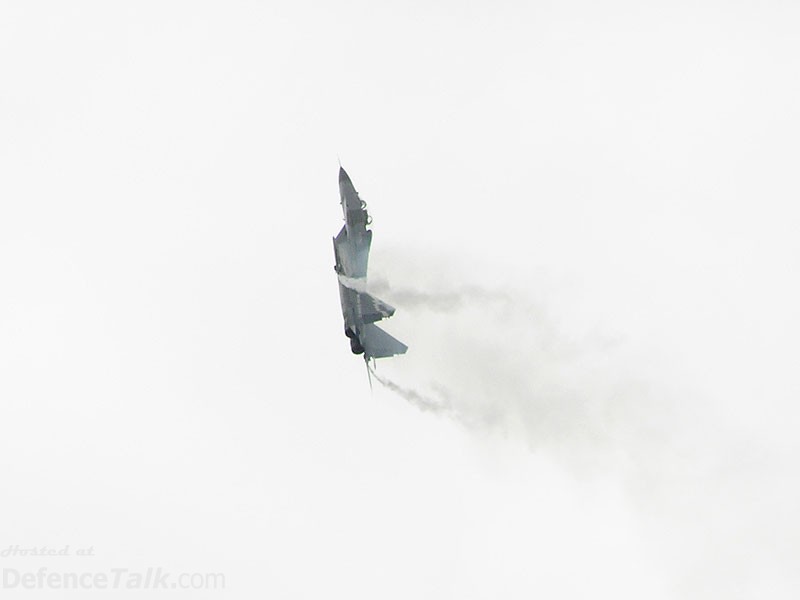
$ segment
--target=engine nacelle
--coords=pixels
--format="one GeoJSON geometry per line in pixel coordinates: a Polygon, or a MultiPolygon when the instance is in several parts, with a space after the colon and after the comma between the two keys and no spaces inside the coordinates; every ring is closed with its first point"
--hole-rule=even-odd
{"type": "Polygon", "coordinates": [[[350,339],[351,349],[352,353],[357,355],[364,353],[364,349],[361,345],[359,341],[355,336],[350,339]]]}

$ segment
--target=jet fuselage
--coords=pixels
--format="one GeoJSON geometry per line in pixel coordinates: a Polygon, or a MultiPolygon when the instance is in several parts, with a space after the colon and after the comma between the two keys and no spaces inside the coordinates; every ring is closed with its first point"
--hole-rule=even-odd
{"type": "Polygon", "coordinates": [[[370,222],[365,203],[361,200],[346,172],[340,167],[339,176],[340,198],[345,224],[333,241],[341,304],[345,328],[345,334],[350,340],[353,353],[364,354],[365,360],[405,353],[407,347],[403,344],[376,326],[374,322],[390,316],[394,313],[394,308],[367,293],[367,274],[368,260],[373,231],[366,229],[370,222]]]}

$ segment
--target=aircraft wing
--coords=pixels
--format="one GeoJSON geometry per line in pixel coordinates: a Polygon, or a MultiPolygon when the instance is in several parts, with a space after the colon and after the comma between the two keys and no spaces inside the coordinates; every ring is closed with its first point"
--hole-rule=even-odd
{"type": "Polygon", "coordinates": [[[372,323],[394,315],[395,308],[375,297],[365,292],[357,292],[358,313],[362,323],[372,323]]]}

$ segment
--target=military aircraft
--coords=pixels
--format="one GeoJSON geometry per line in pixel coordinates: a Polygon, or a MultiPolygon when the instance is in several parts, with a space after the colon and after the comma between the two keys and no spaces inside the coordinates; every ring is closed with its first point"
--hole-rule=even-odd
{"type": "Polygon", "coordinates": [[[365,203],[359,196],[345,170],[339,166],[339,189],[345,224],[333,240],[335,259],[335,269],[338,279],[341,304],[344,321],[344,333],[350,340],[351,349],[354,354],[362,354],[368,365],[370,359],[383,358],[405,353],[408,347],[378,327],[375,323],[394,314],[395,309],[367,292],[367,274],[368,260],[373,232],[367,228],[371,223],[365,203]]]}

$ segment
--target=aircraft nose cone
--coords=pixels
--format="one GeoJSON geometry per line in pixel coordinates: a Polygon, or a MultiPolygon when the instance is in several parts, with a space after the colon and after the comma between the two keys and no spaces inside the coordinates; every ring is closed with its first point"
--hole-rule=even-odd
{"type": "Polygon", "coordinates": [[[350,179],[348,175],[345,170],[341,167],[340,166],[339,175],[339,181],[340,183],[345,182],[350,182],[350,179]]]}

